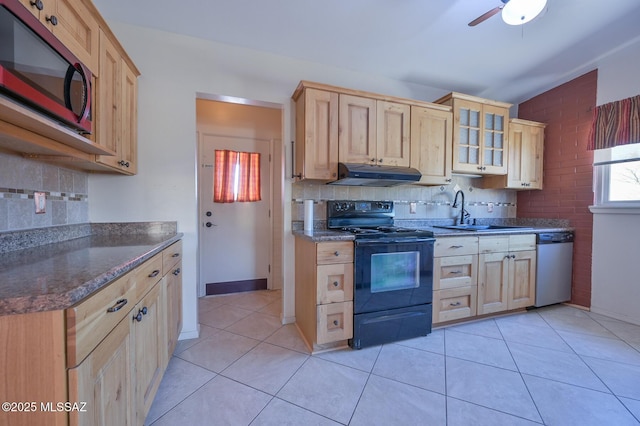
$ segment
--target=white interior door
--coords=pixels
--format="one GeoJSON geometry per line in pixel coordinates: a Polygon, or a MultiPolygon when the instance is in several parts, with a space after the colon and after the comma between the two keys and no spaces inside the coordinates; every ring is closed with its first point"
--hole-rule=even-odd
{"type": "Polygon", "coordinates": [[[270,215],[271,193],[270,141],[257,139],[223,136],[204,133],[200,133],[199,185],[200,197],[200,272],[201,294],[206,294],[207,284],[228,283],[235,283],[239,286],[243,282],[267,279],[267,288],[271,288],[270,277],[270,269],[272,246],[272,228],[270,215]],[[261,153],[261,201],[253,202],[213,203],[213,180],[216,149],[226,149],[238,151],[257,152],[261,153]]]}

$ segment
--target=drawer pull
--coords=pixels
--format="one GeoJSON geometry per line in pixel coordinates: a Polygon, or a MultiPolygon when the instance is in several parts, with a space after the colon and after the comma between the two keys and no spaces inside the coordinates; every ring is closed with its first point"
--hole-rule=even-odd
{"type": "Polygon", "coordinates": [[[459,245],[453,245],[449,247],[452,249],[457,249],[462,248],[465,246],[459,245]]]}
{"type": "Polygon", "coordinates": [[[107,309],[108,314],[109,313],[116,312],[118,311],[128,303],[128,300],[126,299],[121,299],[117,301],[115,305],[107,309]]]}
{"type": "Polygon", "coordinates": [[[339,282],[338,281],[334,281],[333,284],[334,287],[338,287],[339,286],[339,282]]]}
{"type": "Polygon", "coordinates": [[[461,302],[457,301],[459,302],[451,303],[450,302],[450,306],[456,307],[454,306],[460,306],[461,304],[461,302]]]}
{"type": "Polygon", "coordinates": [[[181,270],[182,269],[178,268],[172,272],[174,276],[175,275],[176,276],[180,274],[181,270]]]}
{"type": "Polygon", "coordinates": [[[180,253],[174,253],[171,257],[175,258],[180,256],[180,253]]]}
{"type": "Polygon", "coordinates": [[[460,274],[463,272],[461,270],[457,270],[455,271],[451,271],[450,274],[455,274],[453,275],[460,274]]]}
{"type": "Polygon", "coordinates": [[[150,278],[152,278],[157,276],[160,272],[160,270],[155,270],[150,274],[147,276],[150,278]]]}
{"type": "Polygon", "coordinates": [[[336,257],[340,255],[341,254],[337,251],[335,251],[334,254],[336,257]]]}

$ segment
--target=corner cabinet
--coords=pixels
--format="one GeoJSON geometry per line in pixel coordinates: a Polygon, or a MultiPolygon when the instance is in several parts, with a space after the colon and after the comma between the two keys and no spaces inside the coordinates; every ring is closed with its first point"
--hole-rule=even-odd
{"type": "Polygon", "coordinates": [[[507,173],[508,137],[509,110],[511,104],[485,99],[453,92],[435,101],[437,103],[451,106],[453,113],[453,159],[452,170],[457,173],[502,175],[507,173]]]}
{"type": "Polygon", "coordinates": [[[545,124],[521,119],[511,119],[509,125],[509,154],[508,171],[506,176],[483,177],[482,187],[485,188],[526,190],[543,188],[543,166],[544,134],[545,124]]]}
{"type": "Polygon", "coordinates": [[[353,254],[354,250],[352,241],[338,241],[318,242],[296,237],[295,285],[295,297],[296,325],[310,351],[315,352],[325,349],[346,344],[353,335],[353,254]]]}

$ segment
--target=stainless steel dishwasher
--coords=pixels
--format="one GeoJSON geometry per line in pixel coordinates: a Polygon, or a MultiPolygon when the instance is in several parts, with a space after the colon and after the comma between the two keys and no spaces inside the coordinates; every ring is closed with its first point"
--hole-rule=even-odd
{"type": "Polygon", "coordinates": [[[573,232],[551,232],[537,234],[537,259],[536,282],[536,300],[534,306],[539,307],[569,301],[571,297],[573,241],[574,237],[573,232]]]}

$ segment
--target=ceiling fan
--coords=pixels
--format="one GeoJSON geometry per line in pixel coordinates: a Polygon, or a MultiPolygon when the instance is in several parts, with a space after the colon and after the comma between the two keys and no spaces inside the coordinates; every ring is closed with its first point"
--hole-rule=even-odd
{"type": "Polygon", "coordinates": [[[540,14],[546,6],[547,0],[501,0],[503,4],[494,8],[483,14],[469,23],[468,26],[475,26],[495,15],[502,10],[502,17],[504,22],[510,25],[521,25],[530,21],[540,14]]]}

